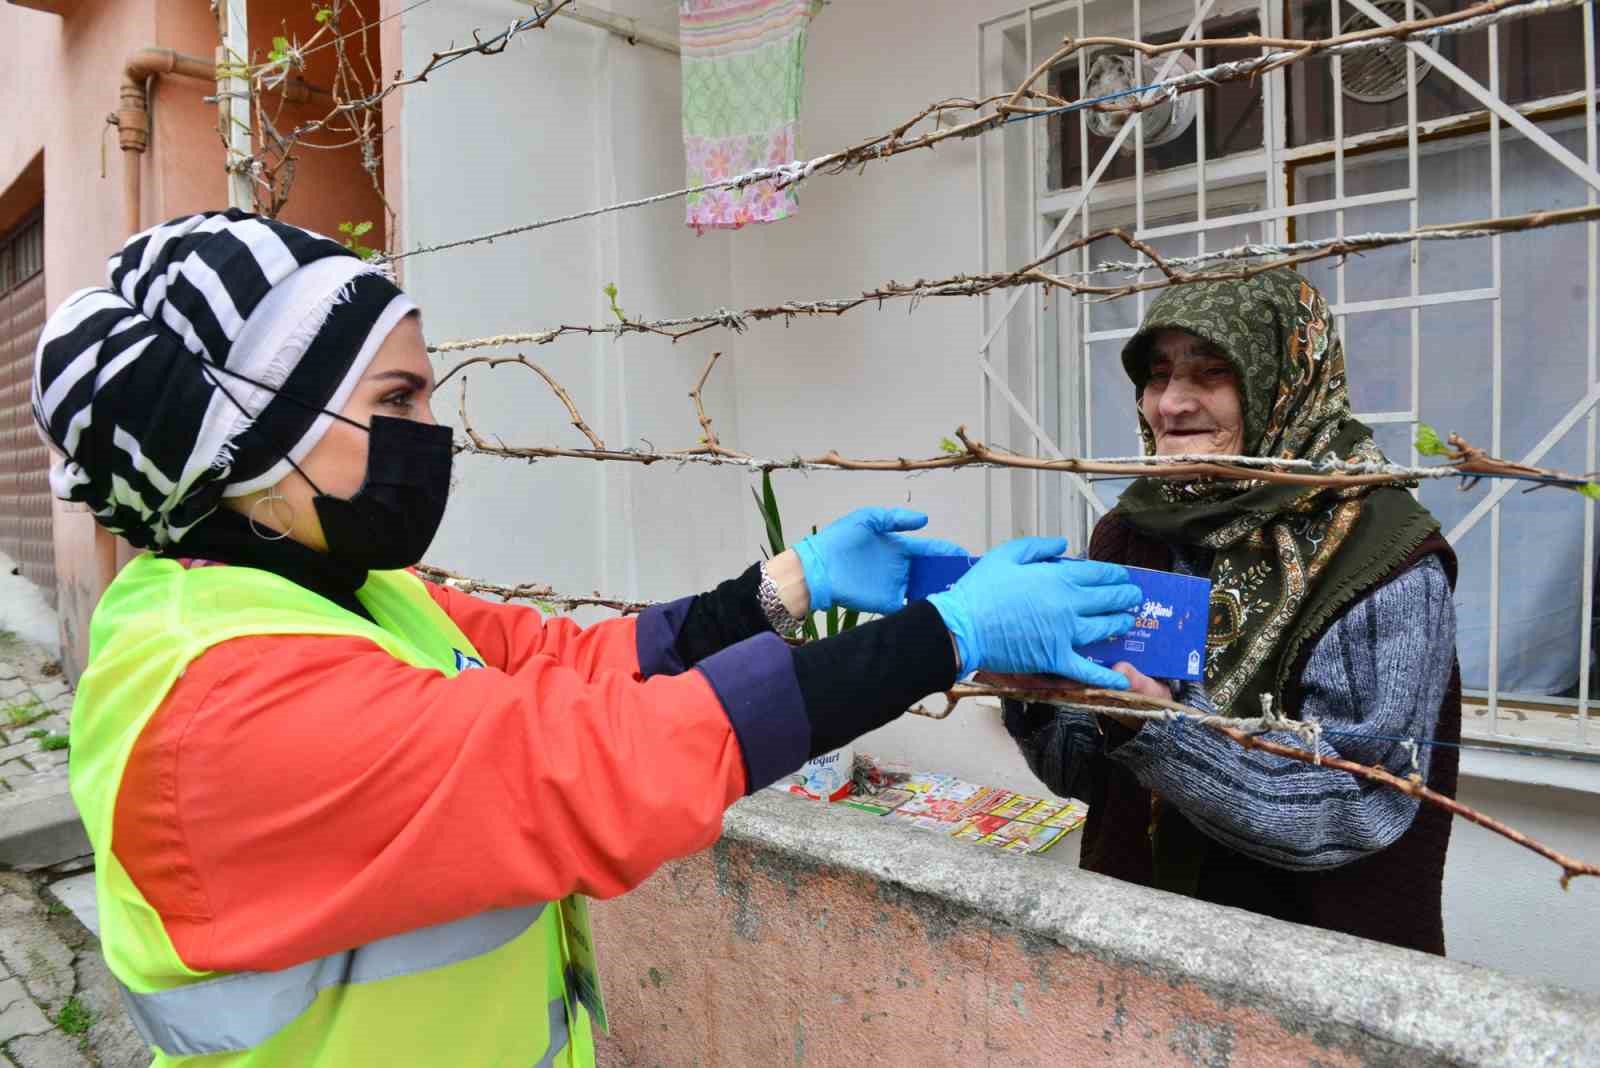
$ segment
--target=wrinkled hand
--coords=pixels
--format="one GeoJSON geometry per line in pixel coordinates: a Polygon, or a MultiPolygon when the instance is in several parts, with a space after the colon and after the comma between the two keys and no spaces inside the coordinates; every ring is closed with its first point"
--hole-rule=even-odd
{"type": "MultiPolygon", "coordinates": [[[[1166,684],[1148,676],[1126,661],[1113,664],[1112,670],[1125,677],[1128,682],[1130,691],[1147,697],[1169,701],[1173,699],[1173,692],[1166,684]]],[[[1119,713],[1115,709],[1107,707],[1101,714],[1106,717],[1116,721],[1134,732],[1141,730],[1145,721],[1140,718],[1119,713]]]]}
{"type": "Polygon", "coordinates": [[[1166,684],[1148,676],[1125,660],[1112,665],[1112,670],[1124,676],[1128,682],[1131,692],[1157,699],[1169,701],[1173,699],[1173,691],[1166,684]]]}
{"type": "Polygon", "coordinates": [[[943,540],[907,536],[899,532],[921,529],[929,520],[925,514],[904,509],[862,508],[843,517],[816,534],[804,538],[793,547],[802,562],[812,610],[824,611],[833,606],[887,615],[904,607],[911,558],[916,556],[969,555],[963,547],[943,540]]]}
{"type": "Polygon", "coordinates": [[[957,642],[961,673],[980,669],[994,672],[1054,674],[1106,689],[1128,690],[1129,679],[1080,655],[1075,649],[1127,632],[1134,624],[1133,610],[1142,602],[1142,594],[1121,565],[1061,558],[1067,547],[1065,539],[1021,538],[993,549],[949,590],[929,597],[957,642]]]}

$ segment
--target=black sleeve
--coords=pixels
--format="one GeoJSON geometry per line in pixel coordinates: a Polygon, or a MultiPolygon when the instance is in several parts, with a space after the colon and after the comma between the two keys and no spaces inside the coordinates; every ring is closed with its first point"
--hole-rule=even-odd
{"type": "Polygon", "coordinates": [[[950,634],[936,608],[922,600],[893,615],[866,623],[833,637],[794,648],[794,668],[812,730],[811,757],[826,753],[896,718],[920,698],[949,688],[955,683],[957,666],[950,634]]]}
{"type": "Polygon", "coordinates": [[[737,578],[724,581],[713,590],[694,597],[674,642],[674,647],[682,664],[693,664],[733,644],[771,629],[759,603],[760,565],[754,565],[737,578]]]}

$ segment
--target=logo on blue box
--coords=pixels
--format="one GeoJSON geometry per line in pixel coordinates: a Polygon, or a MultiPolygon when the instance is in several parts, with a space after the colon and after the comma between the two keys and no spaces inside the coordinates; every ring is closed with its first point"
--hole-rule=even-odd
{"type": "MultiPolygon", "coordinates": [[[[1124,660],[1151,678],[1200,680],[1203,676],[1211,582],[1207,578],[1129,567],[1130,578],[1140,587],[1144,600],[1136,616],[1135,627],[1122,636],[1083,647],[1078,652],[1105,666],[1124,660]]],[[[961,556],[930,556],[911,559],[907,587],[908,601],[916,601],[950,588],[977,562],[977,558],[961,556]]]]}

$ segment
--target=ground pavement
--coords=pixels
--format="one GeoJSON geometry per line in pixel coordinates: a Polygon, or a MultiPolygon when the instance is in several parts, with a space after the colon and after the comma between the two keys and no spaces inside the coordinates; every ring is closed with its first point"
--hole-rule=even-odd
{"type": "Polygon", "coordinates": [[[0,629],[0,1068],[146,1068],[151,1058],[122,1009],[120,997],[100,955],[98,941],[68,905],[92,921],[92,878],[88,845],[67,793],[67,728],[72,696],[53,651],[0,629]]]}

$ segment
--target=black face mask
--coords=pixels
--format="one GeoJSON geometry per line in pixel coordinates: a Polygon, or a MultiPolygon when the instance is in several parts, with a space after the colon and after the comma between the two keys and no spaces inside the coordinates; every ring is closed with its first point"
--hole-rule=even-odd
{"type": "Polygon", "coordinates": [[[213,372],[219,372],[272,392],[302,406],[368,432],[368,455],[364,482],[350,499],[328,496],[288,455],[283,458],[317,491],[312,503],[322,526],[329,556],[365,570],[391,570],[409,567],[419,562],[432,542],[444,513],[449,492],[453,455],[453,436],[450,427],[375,415],[365,425],[226,368],[210,367],[212,381],[242,411],[250,414],[213,372]]]}
{"type": "Polygon", "coordinates": [[[331,557],[368,570],[390,570],[408,567],[420,561],[435,536],[446,507],[452,468],[452,433],[449,427],[377,415],[370,419],[367,465],[364,483],[348,500],[319,492],[313,501],[331,557]]]}

